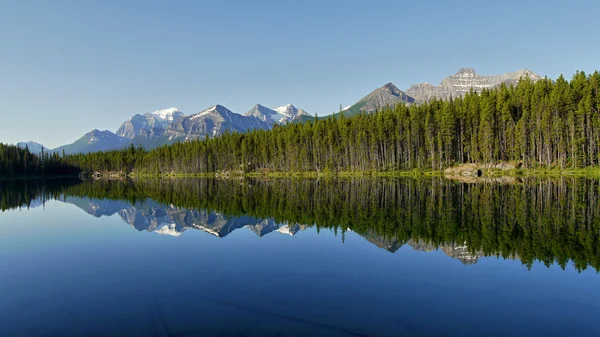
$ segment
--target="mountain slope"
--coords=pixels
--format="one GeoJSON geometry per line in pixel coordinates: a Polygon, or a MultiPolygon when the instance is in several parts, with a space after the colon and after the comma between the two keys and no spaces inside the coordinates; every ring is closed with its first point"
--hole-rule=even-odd
{"type": "Polygon", "coordinates": [[[245,116],[234,113],[222,105],[215,105],[215,106],[193,115],[182,118],[176,121],[166,129],[165,134],[170,139],[175,139],[177,138],[185,140],[219,136],[227,132],[245,132],[255,129],[270,129],[270,125],[266,122],[254,116],[245,116]]]}
{"type": "Polygon", "coordinates": [[[271,126],[275,124],[285,124],[299,119],[306,116],[310,116],[307,112],[301,109],[298,109],[291,104],[290,104],[273,109],[268,108],[257,103],[253,108],[244,114],[244,116],[252,116],[257,118],[265,122],[271,126]]]}
{"type": "Polygon", "coordinates": [[[20,142],[16,144],[19,147],[23,148],[27,147],[29,149],[30,153],[34,153],[36,154],[41,153],[43,145],[39,143],[33,141],[30,141],[26,142],[20,142]]]}
{"type": "Polygon", "coordinates": [[[373,112],[387,106],[392,107],[398,104],[411,104],[415,102],[415,100],[404,92],[399,89],[392,83],[387,83],[387,84],[375,90],[363,98],[353,105],[344,110],[343,113],[346,116],[353,116],[361,113],[362,112],[373,112]]]}
{"type": "Polygon", "coordinates": [[[305,110],[297,108],[291,104],[287,104],[287,105],[279,107],[274,109],[280,115],[284,117],[279,120],[280,123],[285,123],[294,121],[306,116],[310,117],[310,114],[305,111],[305,110]]]}
{"type": "Polygon", "coordinates": [[[536,81],[543,78],[539,75],[527,69],[506,73],[501,75],[489,76],[482,76],[477,74],[473,68],[461,68],[457,73],[446,78],[437,86],[427,83],[422,83],[413,85],[405,92],[410,96],[415,98],[418,102],[424,102],[429,100],[434,97],[444,100],[465,95],[472,87],[474,91],[479,92],[484,89],[489,89],[497,87],[504,83],[508,85],[518,83],[519,79],[524,77],[528,77],[534,81],[536,81]]]}
{"type": "Polygon", "coordinates": [[[67,154],[85,153],[92,152],[122,149],[128,146],[128,140],[113,133],[107,130],[101,131],[96,129],[86,134],[73,143],[53,149],[52,152],[62,153],[63,151],[67,154]]]}
{"type": "Polygon", "coordinates": [[[158,110],[153,112],[148,113],[145,115],[150,115],[154,117],[164,123],[171,123],[185,116],[180,110],[174,107],[171,108],[162,110],[158,110]]]}
{"type": "Polygon", "coordinates": [[[135,115],[120,126],[116,133],[118,136],[131,139],[141,136],[148,138],[149,142],[164,135],[165,129],[172,123],[186,116],[176,108],[169,108],[171,109],[160,110],[149,113],[135,115]]]}

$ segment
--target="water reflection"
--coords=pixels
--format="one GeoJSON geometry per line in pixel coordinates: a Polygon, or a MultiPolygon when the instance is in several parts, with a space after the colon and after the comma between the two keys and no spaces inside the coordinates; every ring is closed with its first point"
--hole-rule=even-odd
{"type": "Polygon", "coordinates": [[[122,201],[83,198],[77,197],[64,197],[63,202],[75,205],[94,217],[118,215],[123,221],[139,231],[146,231],[164,235],[179,236],[185,231],[189,229],[201,230],[220,238],[225,237],[237,229],[248,228],[260,237],[272,232],[276,232],[293,235],[308,226],[296,224],[277,223],[272,219],[260,219],[249,216],[228,216],[217,212],[205,210],[196,210],[161,204],[151,199],[131,203],[122,201]]]}
{"type": "Polygon", "coordinates": [[[347,231],[353,231],[378,247],[394,252],[408,243],[413,249],[427,252],[439,250],[465,264],[475,264],[482,256],[495,256],[521,260],[528,268],[537,260],[549,266],[555,263],[564,268],[571,262],[579,271],[591,266],[597,270],[600,266],[599,180],[578,178],[542,179],[528,178],[506,184],[489,183],[473,184],[459,183],[441,178],[421,179],[399,178],[395,179],[253,179],[237,180],[191,179],[123,181],[51,182],[27,181],[0,182],[3,192],[0,201],[2,209],[42,206],[46,199],[55,199],[75,205],[95,217],[119,215],[123,221],[138,230],[173,236],[178,236],[189,229],[201,230],[222,238],[241,228],[250,229],[260,237],[274,233],[293,235],[309,227],[333,229],[344,241],[347,231]]]}

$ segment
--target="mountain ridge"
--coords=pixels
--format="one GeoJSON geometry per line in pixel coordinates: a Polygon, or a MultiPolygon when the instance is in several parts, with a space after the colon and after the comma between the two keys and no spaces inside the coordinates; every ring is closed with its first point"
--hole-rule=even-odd
{"type": "Polygon", "coordinates": [[[542,79],[542,77],[529,69],[523,69],[498,75],[481,76],[472,68],[460,68],[458,72],[443,79],[438,86],[425,82],[411,85],[406,91],[406,94],[412,97],[421,104],[435,97],[436,98],[445,100],[460,97],[472,89],[476,92],[480,92],[484,89],[492,89],[498,87],[503,84],[510,85],[516,84],[522,78],[527,77],[534,81],[542,79]]]}
{"type": "MultiPolygon", "coordinates": [[[[70,154],[121,149],[131,145],[151,149],[181,141],[216,137],[228,132],[245,132],[256,129],[268,130],[279,124],[302,123],[314,118],[304,110],[289,104],[272,109],[258,103],[244,114],[235,113],[222,105],[218,104],[191,115],[186,115],[175,107],[134,115],[120,125],[116,132],[92,130],[73,142],[48,151],[70,154]]],[[[425,82],[411,85],[406,91],[401,90],[391,82],[386,83],[338,113],[322,116],[320,118],[334,117],[342,113],[346,116],[352,116],[362,113],[370,113],[386,107],[393,107],[399,104],[420,104],[433,98],[446,99],[459,97],[472,89],[476,92],[497,87],[503,84],[516,84],[524,76],[536,81],[543,77],[526,68],[498,75],[484,76],[480,75],[472,68],[460,68],[458,72],[443,79],[438,86],[425,82]]],[[[30,151],[40,152],[42,148],[30,147],[30,151]]],[[[18,144],[28,144],[23,142],[18,144]]]]}

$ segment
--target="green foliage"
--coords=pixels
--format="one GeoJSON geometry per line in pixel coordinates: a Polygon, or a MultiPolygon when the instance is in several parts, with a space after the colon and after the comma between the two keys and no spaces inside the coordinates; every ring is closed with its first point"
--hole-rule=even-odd
{"type": "Polygon", "coordinates": [[[31,153],[27,147],[22,148],[12,145],[7,145],[0,143],[0,177],[16,177],[39,176],[51,176],[76,174],[80,171],[61,159],[57,153],[50,154],[42,149],[41,155],[31,153]]]}
{"type": "Polygon", "coordinates": [[[41,158],[32,154],[27,150],[0,144],[0,176],[59,174],[96,171],[126,173],[141,175],[236,173],[249,174],[279,172],[390,172],[418,170],[441,170],[454,164],[507,161],[519,163],[526,169],[578,169],[600,166],[600,73],[596,72],[588,76],[578,71],[569,83],[562,76],[554,82],[546,78],[535,83],[524,77],[515,87],[502,86],[493,90],[484,90],[479,94],[472,90],[463,96],[449,101],[433,100],[420,105],[399,105],[370,114],[361,113],[353,117],[347,117],[350,112],[324,118],[312,118],[304,123],[293,123],[268,130],[255,130],[245,134],[227,133],[220,137],[166,145],[150,151],[132,147],[122,150],[63,156],[42,154],[41,158]]]}
{"type": "Polygon", "coordinates": [[[516,87],[503,86],[493,90],[484,90],[479,94],[472,91],[461,97],[449,101],[433,100],[420,105],[399,105],[370,114],[361,113],[353,117],[347,117],[348,111],[338,115],[275,127],[271,131],[257,130],[245,134],[229,133],[217,138],[180,143],[161,147],[148,152],[134,149],[68,156],[64,158],[67,163],[86,171],[115,171],[157,175],[174,173],[187,174],[226,172],[259,173],[278,172],[386,172],[420,170],[440,170],[456,164],[479,162],[488,163],[507,161],[523,163],[523,168],[554,168],[558,169],[591,167],[600,165],[600,73],[596,72],[589,76],[577,71],[570,83],[560,77],[555,83],[546,78],[535,83],[524,77],[516,87]]]}

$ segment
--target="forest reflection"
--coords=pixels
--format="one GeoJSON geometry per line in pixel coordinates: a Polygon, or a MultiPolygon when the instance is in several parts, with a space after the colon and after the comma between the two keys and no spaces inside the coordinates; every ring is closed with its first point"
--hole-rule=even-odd
{"type": "Polygon", "coordinates": [[[438,249],[466,264],[476,263],[482,255],[520,260],[528,268],[537,260],[549,266],[555,263],[564,268],[571,262],[579,272],[591,266],[598,271],[600,267],[599,237],[600,233],[599,180],[575,177],[547,178],[525,178],[503,183],[463,183],[437,178],[292,179],[172,179],[79,181],[73,180],[0,180],[0,210],[41,206],[48,200],[58,200],[76,205],[95,217],[117,214],[127,223],[138,229],[177,236],[189,229],[199,229],[223,238],[238,228],[248,228],[260,236],[275,232],[292,235],[309,227],[332,229],[344,241],[347,232],[352,231],[379,247],[392,252],[407,244],[418,250],[429,251],[438,249]]]}

